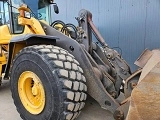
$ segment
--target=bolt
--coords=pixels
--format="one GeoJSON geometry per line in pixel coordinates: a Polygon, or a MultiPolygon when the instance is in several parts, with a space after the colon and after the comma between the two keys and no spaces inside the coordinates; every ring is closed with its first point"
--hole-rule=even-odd
{"type": "Polygon", "coordinates": [[[117,110],[113,113],[115,114],[113,115],[115,120],[124,120],[124,115],[123,111],[119,110],[117,110]]]}
{"type": "Polygon", "coordinates": [[[116,92],[113,91],[111,94],[111,95],[114,99],[116,96],[116,92]]]}
{"type": "Polygon", "coordinates": [[[137,83],[131,83],[131,85],[132,89],[136,87],[137,83]]]}

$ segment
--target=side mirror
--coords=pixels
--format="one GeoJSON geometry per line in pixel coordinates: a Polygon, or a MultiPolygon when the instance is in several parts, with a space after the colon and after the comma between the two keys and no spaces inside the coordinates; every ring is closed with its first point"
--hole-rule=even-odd
{"type": "Polygon", "coordinates": [[[56,3],[53,4],[54,11],[57,15],[59,13],[59,9],[56,3]]]}

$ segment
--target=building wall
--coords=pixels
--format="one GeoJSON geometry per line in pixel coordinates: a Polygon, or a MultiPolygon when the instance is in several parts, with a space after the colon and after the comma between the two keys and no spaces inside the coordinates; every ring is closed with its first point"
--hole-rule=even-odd
{"type": "Polygon", "coordinates": [[[58,19],[63,21],[66,23],[72,23],[76,25],[77,25],[77,23],[75,19],[78,15],[79,10],[83,8],[88,10],[92,12],[93,16],[93,21],[108,44],[111,48],[117,47],[120,49],[117,49],[120,53],[122,49],[122,55],[124,59],[128,62],[133,72],[136,68],[137,67],[133,64],[134,62],[142,52],[145,48],[153,49],[156,48],[160,48],[160,0],[55,0],[59,7],[60,13],[57,15],[53,13],[54,15],[54,20],[58,19]]]}

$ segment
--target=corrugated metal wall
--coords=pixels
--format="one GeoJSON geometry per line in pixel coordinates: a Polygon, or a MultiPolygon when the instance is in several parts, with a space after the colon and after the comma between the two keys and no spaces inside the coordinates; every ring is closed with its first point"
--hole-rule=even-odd
{"type": "Polygon", "coordinates": [[[114,47],[118,47],[122,49],[122,55],[124,59],[128,62],[132,69],[133,70],[137,69],[136,68],[136,67],[133,63],[145,48],[153,49],[154,48],[160,48],[160,0],[55,0],[55,1],[58,5],[60,10],[60,14],[56,15],[54,15],[54,20],[58,19],[62,20],[66,23],[72,23],[76,25],[77,25],[75,18],[77,16],[80,9],[84,8],[92,12],[93,16],[93,20],[95,24],[98,28],[104,38],[111,48],[114,47]]]}

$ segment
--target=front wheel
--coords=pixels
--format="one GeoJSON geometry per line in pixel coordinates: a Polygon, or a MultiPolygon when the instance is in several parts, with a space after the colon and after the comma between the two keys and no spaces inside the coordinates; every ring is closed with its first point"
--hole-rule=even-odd
{"type": "Polygon", "coordinates": [[[16,57],[13,62],[11,73],[11,90],[13,99],[18,112],[19,112],[22,119],[27,120],[72,120],[76,118],[80,113],[85,104],[87,87],[85,84],[86,81],[83,75],[83,71],[79,64],[75,58],[65,50],[61,48],[55,46],[49,45],[36,45],[34,46],[30,46],[22,49],[16,57]]]}

